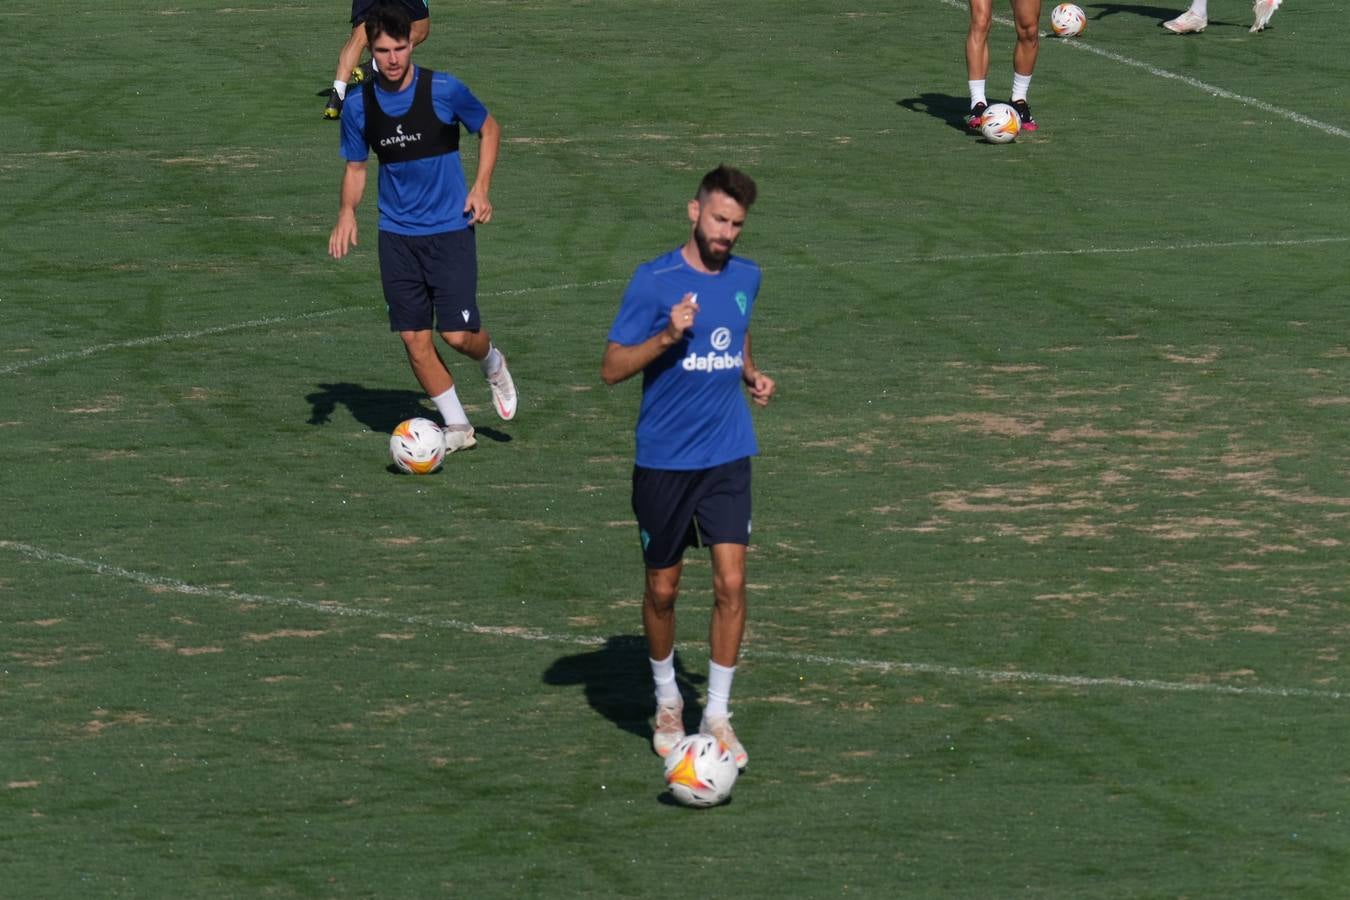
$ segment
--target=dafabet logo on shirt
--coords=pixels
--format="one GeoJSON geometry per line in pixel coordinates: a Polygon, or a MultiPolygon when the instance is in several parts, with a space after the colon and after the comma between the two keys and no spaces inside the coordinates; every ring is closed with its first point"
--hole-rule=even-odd
{"type": "Polygon", "coordinates": [[[732,340],[732,331],[725,327],[717,327],[711,335],[709,341],[714,350],[705,354],[689,353],[681,362],[682,368],[688,371],[714,372],[743,367],[743,356],[740,352],[733,356],[727,352],[732,340]]]}

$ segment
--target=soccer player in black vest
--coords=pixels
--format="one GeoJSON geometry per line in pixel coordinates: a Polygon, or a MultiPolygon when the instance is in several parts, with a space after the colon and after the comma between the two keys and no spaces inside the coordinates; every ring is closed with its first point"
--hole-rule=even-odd
{"type": "Polygon", "coordinates": [[[401,335],[414,375],[440,411],[444,424],[447,453],[471,448],[477,443],[450,373],[435,347],[434,332],[461,354],[477,361],[490,387],[497,413],[504,421],[515,417],[518,395],[504,359],[481,324],[476,300],[477,272],[475,225],[490,222],[493,210],[488,194],[500,144],[501,127],[469,89],[453,76],[413,65],[410,19],[400,5],[380,5],[367,17],[365,28],[379,75],[349,96],[342,113],[341,153],[347,161],[341,188],[339,213],[328,244],[331,257],[341,260],[358,242],[356,211],[364,192],[369,151],[373,149],[379,160],[379,264],[391,329],[401,335]],[[458,150],[461,126],[481,137],[473,184],[467,185],[458,150]]]}

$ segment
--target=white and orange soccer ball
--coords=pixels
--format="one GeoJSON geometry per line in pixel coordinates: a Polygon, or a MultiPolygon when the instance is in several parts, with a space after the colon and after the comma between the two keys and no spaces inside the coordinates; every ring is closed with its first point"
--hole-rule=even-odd
{"type": "Polygon", "coordinates": [[[664,759],[665,781],[674,799],[682,805],[701,808],[715,806],[728,801],[739,772],[732,751],[716,737],[706,734],[691,734],[679,741],[664,759]]]}
{"type": "Polygon", "coordinates": [[[1010,104],[998,103],[987,107],[981,117],[980,130],[985,139],[992,143],[1001,144],[1013,141],[1021,131],[1021,118],[1010,104]]]}
{"type": "Polygon", "coordinates": [[[432,472],[440,466],[445,454],[445,439],[441,428],[434,422],[425,418],[410,418],[398,424],[390,436],[390,450],[393,461],[397,468],[408,474],[426,474],[432,472]]]}
{"type": "Polygon", "coordinates": [[[1084,9],[1072,3],[1061,3],[1052,9],[1049,20],[1053,34],[1062,37],[1072,37],[1082,34],[1087,24],[1084,9]]]}

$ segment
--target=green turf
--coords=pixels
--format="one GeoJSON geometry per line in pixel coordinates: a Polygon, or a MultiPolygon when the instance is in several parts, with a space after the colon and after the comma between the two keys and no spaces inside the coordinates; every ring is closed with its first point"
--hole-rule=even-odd
{"type": "MultiPolygon", "coordinates": [[[[9,6],[17,43],[0,108],[9,150],[0,163],[0,620],[1,896],[50,897],[806,896],[977,898],[1340,898],[1350,883],[1349,669],[1350,397],[1347,39],[1331,0],[1292,3],[1251,36],[1247,4],[1214,0],[1206,34],[1175,38],[1157,28],[1176,8],[1088,3],[1089,31],[1074,44],[1045,38],[1031,97],[1042,130],[999,148],[963,133],[965,8],[959,3],[439,2],[419,61],[463,76],[506,128],[492,224],[480,230],[481,308],[523,391],[519,418],[499,424],[472,367],[454,363],[481,445],[427,478],[391,474],[384,435],[402,417],[428,409],[385,323],[376,272],[374,190],[361,210],[361,246],[340,264],[325,257],[342,164],[319,98],[343,36],[344,4],[98,3],[61,11],[26,0],[9,6]],[[597,376],[605,333],[632,267],[683,240],[683,204],[703,171],[724,160],[756,175],[762,190],[740,248],[766,270],[755,326],[756,359],[781,386],[759,429],[749,635],[733,703],[752,764],[726,808],[692,813],[662,801],[659,762],[647,751],[649,691],[639,624],[641,570],[627,494],[637,383],[606,389],[597,376]]],[[[681,663],[692,695],[703,687],[709,564],[691,554],[681,612],[681,663]]],[[[1012,30],[995,25],[990,94],[1006,91],[1012,30]]]]}

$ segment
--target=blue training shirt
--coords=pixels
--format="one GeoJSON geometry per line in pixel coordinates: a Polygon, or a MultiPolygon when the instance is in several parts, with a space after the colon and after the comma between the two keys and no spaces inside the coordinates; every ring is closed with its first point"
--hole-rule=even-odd
{"type": "Polygon", "coordinates": [[[720,273],[706,274],[689,267],[678,249],[638,266],[628,286],[607,338],[626,347],[640,344],[667,327],[671,308],[689,292],[697,295],[698,310],[691,330],[643,370],[642,400],[636,426],[636,464],[643,467],[672,470],[705,469],[757,454],[758,450],[743,380],[744,344],[761,279],[760,269],[753,261],[732,256],[720,273]]]}
{"type": "MultiPolygon", "coordinates": [[[[468,228],[468,219],[463,210],[468,191],[459,151],[417,160],[379,165],[378,188],[379,229],[403,235],[430,235],[468,228]]],[[[489,112],[463,83],[447,73],[435,72],[432,83],[432,102],[438,118],[447,123],[460,122],[471,133],[480,132],[489,112]]],[[[348,91],[341,115],[341,155],[349,162],[366,162],[371,152],[364,135],[366,120],[363,90],[357,85],[348,91]]],[[[381,108],[391,117],[401,117],[411,109],[417,81],[429,71],[414,65],[414,78],[402,92],[387,92],[376,82],[375,90],[381,108]]]]}

